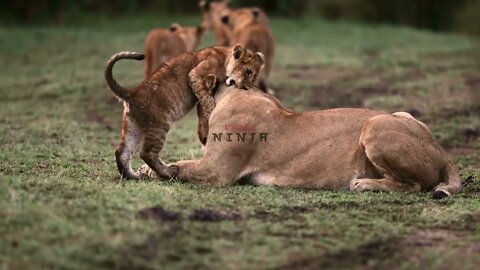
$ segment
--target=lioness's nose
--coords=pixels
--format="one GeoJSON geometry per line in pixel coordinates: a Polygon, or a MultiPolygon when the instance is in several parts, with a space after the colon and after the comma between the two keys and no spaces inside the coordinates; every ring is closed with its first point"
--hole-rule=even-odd
{"type": "Polygon", "coordinates": [[[235,80],[231,78],[227,78],[226,83],[227,86],[237,85],[236,84],[235,80]]]}

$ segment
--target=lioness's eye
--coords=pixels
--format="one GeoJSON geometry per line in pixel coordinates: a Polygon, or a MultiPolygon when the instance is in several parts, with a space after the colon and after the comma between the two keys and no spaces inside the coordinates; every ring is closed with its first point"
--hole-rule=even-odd
{"type": "Polygon", "coordinates": [[[249,69],[246,69],[245,73],[247,77],[251,77],[253,75],[253,71],[249,69]]]}

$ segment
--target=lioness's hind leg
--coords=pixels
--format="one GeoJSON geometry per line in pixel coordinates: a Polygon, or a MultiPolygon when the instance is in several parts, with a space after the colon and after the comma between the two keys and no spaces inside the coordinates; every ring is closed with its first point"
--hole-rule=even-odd
{"type": "Polygon", "coordinates": [[[417,192],[421,190],[420,184],[416,183],[403,183],[393,179],[388,178],[374,179],[362,178],[364,179],[356,179],[351,181],[350,186],[350,191],[392,191],[413,192],[417,192]]]}
{"type": "Polygon", "coordinates": [[[139,179],[139,175],[132,170],[131,163],[132,154],[136,151],[140,143],[142,138],[142,134],[138,126],[133,122],[129,120],[125,113],[124,114],[122,125],[122,141],[117,147],[115,151],[115,155],[116,159],[117,167],[122,178],[131,179],[139,179]]]}
{"type": "Polygon", "coordinates": [[[462,190],[462,181],[458,173],[458,171],[455,167],[451,162],[449,162],[446,168],[444,175],[445,181],[441,183],[434,189],[433,198],[436,199],[440,199],[448,197],[462,190]]]}
{"type": "Polygon", "coordinates": [[[166,135],[169,129],[169,125],[167,125],[162,128],[151,129],[145,132],[144,142],[140,156],[149,167],[156,172],[159,177],[169,179],[175,176],[179,169],[174,166],[167,166],[164,162],[159,159],[159,154],[163,147],[166,137],[166,135]]]}

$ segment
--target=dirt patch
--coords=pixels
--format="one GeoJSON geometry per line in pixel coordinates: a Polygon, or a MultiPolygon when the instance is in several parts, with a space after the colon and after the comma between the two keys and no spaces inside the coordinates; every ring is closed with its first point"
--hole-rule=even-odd
{"type": "MultiPolygon", "coordinates": [[[[432,261],[427,255],[432,252],[451,256],[469,256],[468,258],[480,261],[474,254],[480,250],[480,243],[466,243],[461,241],[466,239],[464,233],[438,229],[426,229],[413,232],[403,237],[397,237],[380,240],[375,240],[351,249],[344,249],[334,252],[330,252],[323,255],[299,259],[277,268],[280,269],[380,269],[398,268],[399,264],[404,266],[419,267],[426,268],[432,261]]],[[[455,265],[446,265],[445,269],[454,269],[455,265]]]]}
{"type": "MultiPolygon", "coordinates": [[[[188,215],[188,220],[192,221],[211,222],[218,222],[226,220],[236,220],[241,219],[241,216],[238,214],[204,208],[196,209],[188,215]]],[[[167,210],[160,206],[154,206],[152,207],[144,208],[137,212],[137,217],[145,219],[153,219],[153,220],[170,222],[183,220],[183,214],[180,212],[167,210]]]]}
{"type": "Polygon", "coordinates": [[[341,80],[344,81],[348,81],[353,79],[359,76],[358,71],[354,71],[343,68],[337,68],[329,66],[323,65],[291,65],[287,67],[288,77],[292,79],[304,80],[311,81],[309,80],[332,81],[337,81],[341,80]]]}
{"type": "Polygon", "coordinates": [[[480,214],[478,211],[477,213],[469,214],[465,215],[463,219],[464,221],[464,227],[469,230],[475,230],[480,228],[480,214]]]}
{"type": "Polygon", "coordinates": [[[313,95],[309,103],[310,106],[315,108],[322,109],[344,107],[364,107],[364,101],[370,97],[375,96],[384,95],[388,93],[392,94],[387,85],[382,83],[371,85],[355,88],[350,88],[340,89],[331,85],[322,85],[314,86],[309,90],[313,92],[313,95]]]}
{"type": "Polygon", "coordinates": [[[108,131],[112,131],[113,129],[113,128],[110,124],[106,122],[103,116],[99,114],[96,110],[87,110],[86,113],[86,119],[89,121],[97,123],[105,127],[108,131]]]}
{"type": "Polygon", "coordinates": [[[419,109],[415,108],[409,108],[404,111],[410,113],[413,117],[417,118],[423,116],[423,112],[419,109]]]}
{"type": "Polygon", "coordinates": [[[231,213],[226,213],[210,209],[196,209],[190,214],[188,218],[192,221],[213,222],[218,222],[226,220],[235,220],[240,219],[240,215],[231,213]]]}
{"type": "Polygon", "coordinates": [[[310,213],[315,211],[319,209],[318,205],[308,205],[304,206],[288,206],[282,207],[278,212],[271,211],[264,209],[258,209],[252,214],[247,217],[248,218],[258,219],[263,221],[267,221],[271,222],[274,221],[279,222],[277,221],[292,220],[303,220],[303,214],[310,213]]]}
{"type": "Polygon", "coordinates": [[[465,79],[465,84],[472,88],[480,88],[480,76],[470,76],[465,79]]]}
{"type": "Polygon", "coordinates": [[[467,128],[463,130],[462,131],[461,133],[464,138],[466,143],[469,143],[476,140],[479,136],[480,138],[480,127],[477,127],[473,128],[467,128]]]}
{"type": "Polygon", "coordinates": [[[156,206],[147,208],[141,210],[137,212],[138,217],[145,219],[151,219],[159,221],[177,221],[181,219],[182,218],[182,214],[180,212],[172,211],[167,210],[160,206],[156,206]]]}

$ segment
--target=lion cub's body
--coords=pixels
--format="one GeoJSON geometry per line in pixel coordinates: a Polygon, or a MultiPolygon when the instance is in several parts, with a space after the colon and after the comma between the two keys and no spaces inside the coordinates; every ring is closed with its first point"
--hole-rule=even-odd
{"type": "MultiPolygon", "coordinates": [[[[200,140],[205,144],[206,136],[203,132],[208,132],[208,120],[215,104],[211,90],[203,82],[203,78],[211,73],[225,81],[226,66],[235,70],[247,68],[259,73],[264,60],[258,55],[246,50],[244,46],[239,45],[232,48],[224,47],[212,47],[190,53],[185,53],[170,59],[155,72],[149,80],[145,80],[138,86],[131,89],[126,89],[120,86],[113,78],[112,69],[115,62],[121,59],[131,59],[142,60],[144,56],[140,54],[125,52],[114,55],[109,61],[105,70],[105,76],[107,83],[116,96],[124,101],[124,109],[122,125],[122,139],[115,152],[117,166],[122,177],[133,179],[138,179],[139,175],[132,170],[130,161],[133,153],[141,146],[140,156],[158,175],[164,178],[171,178],[176,172],[176,167],[167,166],[158,158],[163,146],[172,122],[180,119],[192,109],[198,101],[199,129],[200,140]]],[[[245,78],[245,83],[253,83],[256,77],[245,78]]]]}
{"type": "Polygon", "coordinates": [[[173,25],[168,29],[153,29],[147,36],[145,42],[145,80],[151,77],[158,67],[172,57],[187,52],[195,51],[201,40],[203,35],[203,28],[199,27],[184,27],[177,25],[173,25]]]}
{"type": "Polygon", "coordinates": [[[216,99],[217,105],[211,116],[209,127],[210,132],[205,150],[205,156],[201,160],[181,161],[175,164],[180,168],[178,178],[187,180],[222,185],[230,185],[245,177],[255,184],[313,188],[363,190],[379,190],[414,191],[435,189],[437,196],[448,196],[461,190],[461,182],[457,171],[449,161],[444,151],[436,143],[427,127],[406,113],[389,114],[365,109],[337,109],[299,113],[287,110],[273,97],[254,90],[247,91],[223,87],[216,99]],[[242,141],[244,132],[248,139],[242,141]],[[235,131],[227,127],[239,127],[235,131]],[[254,139],[250,139],[251,133],[255,133],[254,139]],[[248,130],[241,129],[248,126],[248,130]]]}

